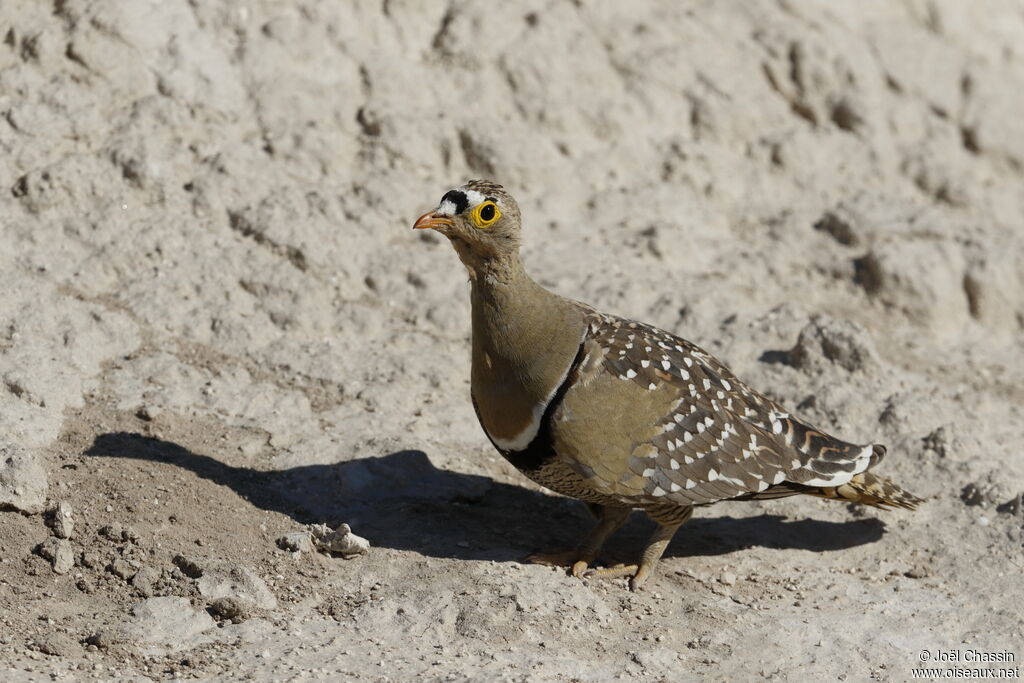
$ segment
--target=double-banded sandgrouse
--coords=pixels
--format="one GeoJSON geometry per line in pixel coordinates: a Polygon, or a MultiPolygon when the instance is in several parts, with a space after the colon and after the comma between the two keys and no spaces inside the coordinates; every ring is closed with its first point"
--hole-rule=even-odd
{"type": "Polygon", "coordinates": [[[515,200],[498,184],[477,179],[444,194],[438,207],[417,219],[414,228],[430,228],[448,237],[470,274],[472,311],[471,399],[482,427],[496,449],[528,478],[558,493],[587,502],[599,522],[572,551],[531,556],[531,560],[571,567],[572,575],[629,575],[633,590],[645,581],[677,529],[691,516],[694,507],[725,500],[752,500],[804,494],[882,507],[914,508],[921,500],[869,471],[884,457],[884,446],[849,444],[812,427],[737,379],[727,367],[696,345],[653,326],[606,314],[548,291],[529,278],[520,261],[521,214],[515,200]],[[639,507],[659,525],[635,565],[589,570],[603,543],[639,507]]]}

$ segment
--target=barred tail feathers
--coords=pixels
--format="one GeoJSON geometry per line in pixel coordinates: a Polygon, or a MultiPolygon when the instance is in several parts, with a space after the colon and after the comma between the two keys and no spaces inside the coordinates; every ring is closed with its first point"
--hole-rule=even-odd
{"type": "Polygon", "coordinates": [[[863,472],[856,475],[847,483],[833,487],[819,487],[809,488],[803,493],[820,497],[858,503],[884,509],[895,508],[914,510],[924,500],[908,492],[889,480],[869,472],[863,472]]]}

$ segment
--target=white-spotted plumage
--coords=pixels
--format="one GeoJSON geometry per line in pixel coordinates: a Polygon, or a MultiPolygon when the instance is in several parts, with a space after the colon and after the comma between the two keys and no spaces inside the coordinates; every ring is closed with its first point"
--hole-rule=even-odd
{"type": "Polygon", "coordinates": [[[701,504],[763,492],[771,486],[840,486],[877,461],[881,454],[872,446],[856,446],[839,441],[799,421],[765,397],[748,388],[724,366],[699,348],[658,328],[601,314],[592,314],[588,335],[600,345],[607,368],[623,381],[632,381],[653,392],[664,384],[676,386],[680,393],[671,413],[661,417],[650,443],[657,450],[644,457],[634,457],[629,471],[649,479],[648,496],[658,487],[658,498],[675,497],[680,503],[701,504]],[[670,485],[673,481],[681,487],[678,491],[670,485]]]}

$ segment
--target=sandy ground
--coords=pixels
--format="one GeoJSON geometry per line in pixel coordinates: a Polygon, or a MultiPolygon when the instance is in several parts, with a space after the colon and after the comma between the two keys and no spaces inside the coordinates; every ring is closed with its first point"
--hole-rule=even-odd
{"type": "MultiPolygon", "coordinates": [[[[1024,595],[1024,467],[1020,440],[1024,424],[1024,9],[1018,2],[714,2],[336,3],[3,0],[0,23],[0,504],[0,666],[5,680],[190,678],[448,680],[908,680],[923,652],[1011,652],[1020,668],[1024,595]],[[451,247],[408,227],[449,188],[479,175],[499,180],[517,196],[525,214],[525,262],[538,281],[566,295],[676,331],[720,356],[753,385],[844,438],[889,444],[881,471],[930,501],[915,513],[873,511],[808,498],[704,507],[678,535],[647,591],[631,595],[623,581],[580,581],[555,569],[519,564],[530,551],[570,545],[590,523],[581,505],[532,486],[489,448],[468,397],[468,285],[451,247]],[[277,542],[308,524],[343,522],[372,544],[369,554],[348,560],[277,542]]],[[[650,525],[638,517],[612,541],[608,560],[631,556],[650,525]]]]}

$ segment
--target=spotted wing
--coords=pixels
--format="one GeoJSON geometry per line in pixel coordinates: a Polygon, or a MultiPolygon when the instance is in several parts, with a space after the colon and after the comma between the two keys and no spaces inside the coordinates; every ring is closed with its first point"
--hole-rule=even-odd
{"type": "Polygon", "coordinates": [[[724,365],[692,343],[649,325],[595,313],[590,322],[589,336],[601,349],[606,370],[651,392],[668,388],[676,392],[672,407],[654,423],[657,434],[632,452],[625,477],[636,477],[632,483],[643,486],[644,496],[684,504],[701,504],[737,497],[771,497],[794,494],[806,486],[836,486],[874,465],[885,452],[881,446],[859,446],[842,442],[796,419],[771,400],[746,386],[724,365]]]}

